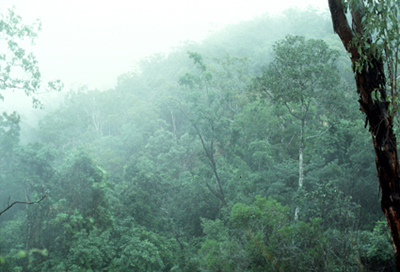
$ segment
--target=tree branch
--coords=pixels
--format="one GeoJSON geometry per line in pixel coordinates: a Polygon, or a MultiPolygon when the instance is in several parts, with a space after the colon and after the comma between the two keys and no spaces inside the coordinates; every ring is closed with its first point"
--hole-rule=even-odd
{"type": "Polygon", "coordinates": [[[304,140],[306,140],[319,137],[323,135],[328,132],[328,130],[334,125],[330,125],[332,126],[329,126],[326,130],[319,134],[306,137],[304,140]]]}
{"type": "Polygon", "coordinates": [[[287,145],[286,147],[287,149],[293,140],[296,134],[296,133],[295,131],[291,139],[287,145]]]}
{"type": "Polygon", "coordinates": [[[218,188],[218,194],[215,190],[211,189],[210,185],[205,180],[207,186],[211,192],[225,204],[226,204],[225,197],[222,186],[221,181],[219,177],[218,172],[216,167],[216,163],[214,158],[213,143],[214,128],[213,123],[211,123],[212,135],[212,137],[210,143],[210,149],[209,151],[200,131],[198,128],[181,107],[181,103],[177,100],[173,99],[178,102],[180,107],[179,108],[183,114],[195,129],[200,139],[203,148],[205,152],[207,157],[209,160],[210,166],[216,179],[216,181],[218,188]]]}
{"type": "Polygon", "coordinates": [[[170,215],[167,210],[161,207],[158,208],[161,210],[165,213],[166,213],[170,221],[172,232],[173,230],[174,237],[178,244],[179,244],[182,254],[183,254],[184,250],[184,246],[183,245],[180,241],[178,236],[174,228],[174,225],[172,217],[170,215]]]}
{"type": "Polygon", "coordinates": [[[10,209],[13,205],[18,204],[27,204],[29,205],[38,203],[45,199],[47,196],[45,193],[39,200],[31,202],[20,201],[16,201],[11,204],[8,204],[8,205],[4,210],[0,212],[0,216],[5,212],[10,209]]]}
{"type": "Polygon", "coordinates": [[[287,102],[285,100],[284,104],[288,110],[291,115],[297,119],[301,119],[301,117],[297,115],[295,115],[292,111],[292,110],[289,106],[287,102]]]}
{"type": "Polygon", "coordinates": [[[344,47],[348,50],[351,42],[354,36],[352,31],[349,25],[346,17],[342,0],[329,0],[329,7],[332,19],[333,24],[334,32],[338,34],[341,39],[343,44],[344,44],[344,47]]]}

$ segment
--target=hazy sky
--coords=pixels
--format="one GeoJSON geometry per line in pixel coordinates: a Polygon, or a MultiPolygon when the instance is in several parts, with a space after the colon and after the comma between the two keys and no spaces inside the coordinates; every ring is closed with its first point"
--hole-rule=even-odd
{"type": "Polygon", "coordinates": [[[203,39],[209,31],[230,23],[235,23],[241,20],[247,20],[267,12],[271,14],[293,6],[306,7],[311,4],[326,10],[328,1],[318,0],[304,0],[300,1],[290,0],[204,0],[200,1],[190,0],[123,0],[95,0],[13,0],[2,0],[1,10],[15,5],[18,12],[26,22],[32,22],[36,17],[41,19],[43,29],[38,38],[34,51],[38,58],[40,67],[45,80],[60,79],[69,86],[73,83],[86,84],[91,88],[106,89],[114,86],[119,75],[128,71],[137,60],[156,52],[167,52],[169,48],[179,45],[181,41],[203,39]]]}

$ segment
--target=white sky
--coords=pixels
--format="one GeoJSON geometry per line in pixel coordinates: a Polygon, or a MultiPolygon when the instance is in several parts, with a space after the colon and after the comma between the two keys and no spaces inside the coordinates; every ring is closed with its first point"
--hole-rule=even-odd
{"type": "Polygon", "coordinates": [[[227,24],[249,19],[267,12],[271,14],[279,12],[292,6],[296,6],[304,8],[311,4],[326,10],[328,5],[326,0],[304,0],[300,1],[290,0],[206,0],[199,1],[191,0],[112,0],[11,0],[0,0],[1,11],[15,5],[18,13],[27,24],[37,18],[42,20],[42,31],[39,35],[34,51],[39,61],[39,65],[45,81],[56,79],[61,79],[68,87],[72,84],[84,84],[92,88],[105,89],[114,87],[119,75],[129,71],[135,61],[157,52],[167,52],[169,48],[179,45],[181,41],[192,40],[198,41],[204,38],[209,31],[227,24]]]}

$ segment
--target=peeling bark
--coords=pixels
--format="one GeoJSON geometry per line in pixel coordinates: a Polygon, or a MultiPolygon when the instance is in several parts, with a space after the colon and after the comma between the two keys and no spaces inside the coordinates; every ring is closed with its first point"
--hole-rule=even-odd
{"type": "MultiPolygon", "coordinates": [[[[364,10],[362,1],[351,7],[352,21],[353,29],[350,28],[346,18],[343,5],[341,0],[328,0],[333,24],[334,30],[339,36],[346,49],[351,55],[350,57],[352,62],[359,96],[360,110],[366,114],[375,152],[376,165],[378,172],[380,187],[382,193],[381,206],[384,213],[387,219],[395,252],[396,269],[400,272],[400,256],[398,251],[400,247],[400,179],[398,155],[396,139],[393,129],[393,121],[388,112],[388,108],[389,104],[386,100],[386,90],[384,89],[386,80],[382,58],[371,55],[368,56],[372,65],[365,63],[360,72],[354,69],[355,65],[360,59],[360,55],[356,46],[360,47],[352,38],[358,33],[367,43],[371,43],[371,39],[368,33],[363,33],[361,21],[364,10]],[[381,97],[381,101],[373,101],[371,93],[376,90],[379,92],[381,97]]],[[[365,52],[361,46],[361,55],[365,52]]]]}

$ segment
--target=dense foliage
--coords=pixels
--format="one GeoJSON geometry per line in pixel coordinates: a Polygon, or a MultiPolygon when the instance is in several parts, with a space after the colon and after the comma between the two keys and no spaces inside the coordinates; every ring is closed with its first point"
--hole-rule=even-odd
{"type": "Polygon", "coordinates": [[[311,9],[305,11],[289,10],[278,16],[265,16],[225,28],[211,35],[200,44],[186,44],[171,51],[168,55],[158,54],[143,60],[135,70],[120,76],[118,84],[114,89],[101,91],[84,89],[71,90],[60,107],[43,118],[32,139],[40,140],[23,145],[19,143],[20,121],[16,113],[3,114],[0,118],[0,205],[6,205],[8,199],[36,199],[46,192],[47,198],[37,204],[15,206],[0,217],[0,271],[394,271],[391,244],[380,208],[376,173],[370,137],[363,127],[365,120],[353,102],[354,84],[346,55],[333,35],[328,15],[311,9]],[[299,191],[299,175],[303,175],[304,183],[299,191]]]}

